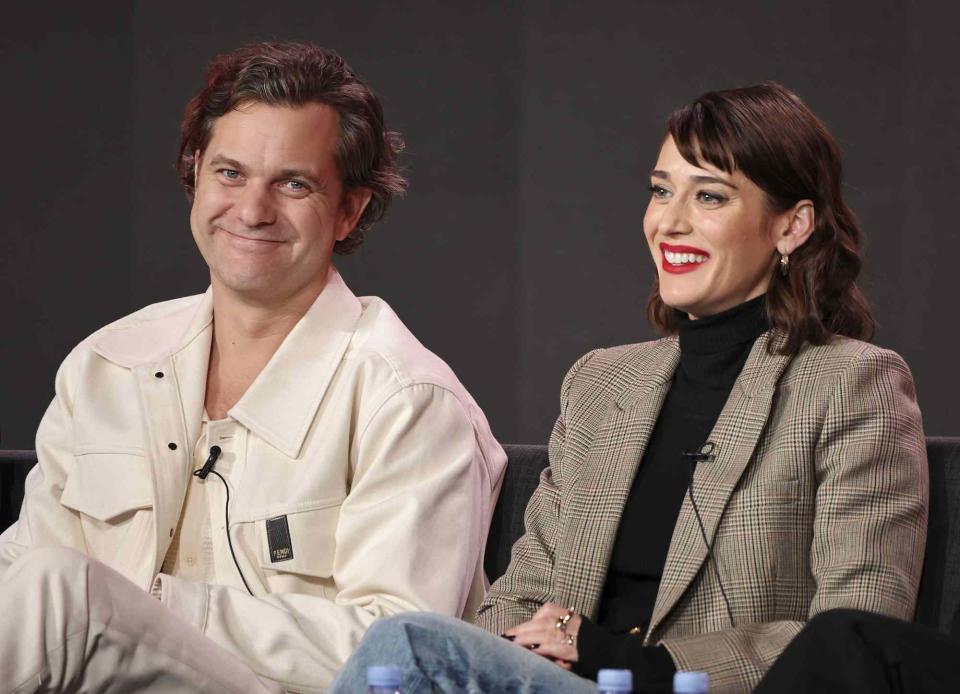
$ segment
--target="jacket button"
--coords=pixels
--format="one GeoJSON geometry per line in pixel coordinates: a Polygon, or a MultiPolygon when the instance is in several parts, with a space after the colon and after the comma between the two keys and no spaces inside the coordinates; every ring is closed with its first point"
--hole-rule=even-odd
{"type": "Polygon", "coordinates": [[[176,450],[177,448],[177,444],[173,442],[169,442],[171,443],[168,443],[168,448],[171,450],[176,450]]]}
{"type": "Polygon", "coordinates": [[[161,371],[159,371],[155,373],[155,377],[159,379],[164,377],[164,373],[161,371]]]}
{"type": "Polygon", "coordinates": [[[170,528],[169,532],[169,536],[172,538],[174,535],[174,529],[172,528],[170,528]]]}

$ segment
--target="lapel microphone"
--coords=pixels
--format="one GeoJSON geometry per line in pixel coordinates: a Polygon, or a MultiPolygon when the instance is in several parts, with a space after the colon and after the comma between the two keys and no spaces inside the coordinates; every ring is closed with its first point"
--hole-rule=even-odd
{"type": "Polygon", "coordinates": [[[221,448],[215,445],[210,448],[208,457],[201,469],[194,471],[194,475],[201,479],[205,479],[213,469],[214,465],[221,453],[221,448]]]}
{"type": "Polygon", "coordinates": [[[681,452],[681,458],[690,463],[713,462],[716,458],[716,452],[717,447],[715,443],[711,441],[707,441],[695,452],[681,452]]]}

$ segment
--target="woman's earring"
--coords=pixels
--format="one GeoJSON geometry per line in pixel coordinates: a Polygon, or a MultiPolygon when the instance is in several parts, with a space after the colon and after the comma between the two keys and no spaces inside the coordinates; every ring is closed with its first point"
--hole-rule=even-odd
{"type": "Polygon", "coordinates": [[[789,269],[789,255],[785,254],[781,254],[779,262],[780,267],[780,271],[783,276],[787,276],[789,269]]]}

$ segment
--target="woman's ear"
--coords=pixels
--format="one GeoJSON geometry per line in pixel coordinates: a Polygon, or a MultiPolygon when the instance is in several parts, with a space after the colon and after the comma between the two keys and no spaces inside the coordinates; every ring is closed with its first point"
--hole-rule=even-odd
{"type": "Polygon", "coordinates": [[[812,200],[801,200],[788,210],[782,214],[782,221],[780,230],[778,231],[776,244],[777,250],[781,255],[788,256],[805,243],[814,230],[816,221],[816,213],[812,200]]]}

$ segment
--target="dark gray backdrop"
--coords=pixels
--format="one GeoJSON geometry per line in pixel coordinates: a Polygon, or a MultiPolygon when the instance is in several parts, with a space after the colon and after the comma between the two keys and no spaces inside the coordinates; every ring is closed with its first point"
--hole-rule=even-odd
{"type": "Polygon", "coordinates": [[[51,393],[55,368],[73,345],[97,327],[146,303],[204,290],[206,273],[188,234],[187,208],[172,167],[182,106],[199,84],[202,68],[212,55],[253,39],[305,38],[338,49],[383,98],[390,124],[405,133],[411,188],[357,254],[338,263],[355,292],[386,297],[419,339],[449,362],[480,403],[502,442],[544,442],[557,411],[558,385],[569,363],[589,348],[652,338],[642,314],[653,271],[641,230],[647,182],[668,112],[706,90],[775,78],[797,91],[832,128],[848,161],[847,194],[868,235],[865,284],[881,325],[875,341],[902,353],[914,370],[928,434],[960,434],[960,407],[956,402],[957,291],[960,88],[956,74],[956,28],[960,10],[922,2],[697,2],[571,3],[534,1],[519,5],[369,2],[320,3],[168,2],[10,5],[0,30],[4,148],[0,230],[0,297],[3,313],[0,365],[0,448],[28,448],[51,393]]]}

